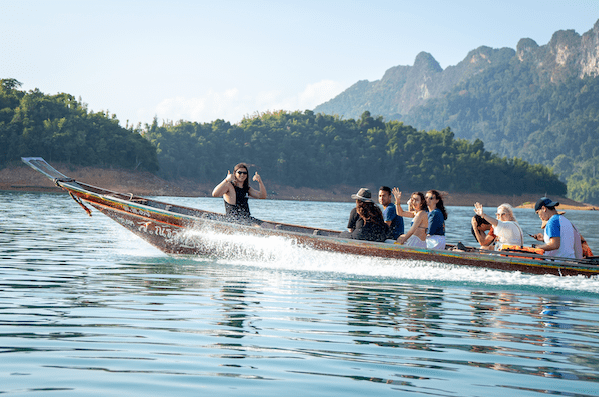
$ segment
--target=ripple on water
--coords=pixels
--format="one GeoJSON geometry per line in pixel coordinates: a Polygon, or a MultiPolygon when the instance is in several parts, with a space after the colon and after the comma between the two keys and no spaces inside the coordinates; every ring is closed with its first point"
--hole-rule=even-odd
{"type": "Polygon", "coordinates": [[[503,396],[508,389],[518,395],[596,395],[599,372],[599,328],[597,280],[528,275],[452,267],[421,262],[403,262],[314,252],[282,241],[245,239],[259,255],[221,259],[165,256],[95,212],[91,219],[67,197],[40,195],[0,195],[1,214],[11,220],[0,235],[0,393],[29,393],[93,395],[196,395],[200,392],[234,395],[376,395],[503,396]]]}

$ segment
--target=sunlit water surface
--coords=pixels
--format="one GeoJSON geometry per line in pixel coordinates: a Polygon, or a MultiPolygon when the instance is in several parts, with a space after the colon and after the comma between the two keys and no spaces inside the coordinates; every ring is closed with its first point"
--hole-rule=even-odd
{"type": "MultiPolygon", "coordinates": [[[[94,210],[91,218],[67,196],[63,195],[0,192],[0,393],[11,395],[173,395],[316,396],[413,395],[432,396],[538,396],[542,395],[599,396],[599,278],[541,276],[502,272],[417,262],[379,259],[310,251],[294,245],[284,239],[238,236],[255,254],[248,256],[231,255],[221,259],[166,256],[94,210]]],[[[343,230],[352,204],[275,201],[251,201],[252,214],[260,218],[343,230]]],[[[452,207],[447,222],[448,241],[474,244],[468,228],[472,208],[452,207]]],[[[595,237],[598,213],[569,211],[568,215],[598,252],[599,244],[595,237]]],[[[173,197],[162,200],[222,212],[222,199],[173,197]]],[[[516,210],[516,215],[526,233],[538,232],[540,222],[532,210],[516,210]]]]}

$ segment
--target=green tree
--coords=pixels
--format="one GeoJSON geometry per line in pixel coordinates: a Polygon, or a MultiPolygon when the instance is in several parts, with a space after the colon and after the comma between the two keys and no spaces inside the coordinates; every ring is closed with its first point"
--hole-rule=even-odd
{"type": "Polygon", "coordinates": [[[0,83],[0,166],[19,160],[23,156],[39,156],[51,161],[59,161],[85,165],[113,166],[127,168],[137,168],[154,172],[158,171],[158,161],[155,147],[141,135],[142,130],[126,129],[120,126],[116,116],[101,112],[88,112],[86,108],[71,95],[63,93],[55,95],[46,95],[37,89],[26,92],[17,90],[22,84],[14,79],[2,79],[0,83]]]}
{"type": "Polygon", "coordinates": [[[167,177],[194,177],[203,181],[218,182],[236,162],[244,161],[257,169],[270,181],[284,185],[325,188],[339,184],[366,185],[397,184],[403,188],[417,190],[432,189],[513,194],[526,192],[566,194],[566,187],[548,167],[528,163],[518,158],[501,157],[485,150],[483,142],[477,139],[472,143],[464,139],[456,139],[451,129],[421,131],[397,121],[384,122],[381,117],[373,118],[369,112],[364,112],[359,120],[345,120],[339,117],[309,112],[287,112],[279,111],[259,114],[244,119],[236,126],[220,120],[202,124],[184,122],[146,125],[144,136],[156,146],[162,174],[167,177]],[[480,175],[493,175],[493,178],[481,178],[480,175]]]}

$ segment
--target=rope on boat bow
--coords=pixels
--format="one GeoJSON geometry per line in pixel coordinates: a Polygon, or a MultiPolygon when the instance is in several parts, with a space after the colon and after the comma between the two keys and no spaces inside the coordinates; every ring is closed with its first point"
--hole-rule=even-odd
{"type": "Polygon", "coordinates": [[[81,200],[70,191],[61,186],[59,182],[76,182],[75,179],[69,178],[54,178],[54,182],[56,186],[63,188],[65,190],[67,190],[72,199],[80,205],[86,212],[91,218],[92,214],[92,213],[90,209],[83,204],[81,200]]]}
{"type": "Polygon", "coordinates": [[[76,196],[72,194],[73,193],[69,191],[69,194],[73,200],[79,204],[87,213],[91,218],[92,214],[92,213],[90,209],[84,205],[80,199],[76,196]]]}

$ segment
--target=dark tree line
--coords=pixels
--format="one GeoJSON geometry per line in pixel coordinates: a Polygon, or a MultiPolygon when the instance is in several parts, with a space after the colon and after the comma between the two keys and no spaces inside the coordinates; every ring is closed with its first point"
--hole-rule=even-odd
{"type": "Polygon", "coordinates": [[[65,162],[73,164],[148,170],[169,179],[185,178],[214,183],[220,181],[235,164],[244,161],[255,167],[267,181],[287,186],[324,188],[342,184],[355,186],[389,184],[410,190],[435,189],[460,192],[482,192],[506,194],[532,193],[566,195],[566,186],[545,166],[530,164],[517,158],[501,157],[486,150],[481,140],[456,139],[451,129],[420,131],[399,121],[385,122],[382,117],[373,118],[367,111],[358,119],[348,119],[311,112],[270,112],[246,118],[236,125],[219,119],[210,123],[170,122],[159,125],[156,119],[144,128],[122,128],[116,116],[103,112],[89,112],[84,104],[67,94],[46,95],[37,90],[26,92],[19,90],[20,83],[13,79],[0,80],[0,167],[19,160],[21,156],[40,156],[51,162],[65,162]]]}
{"type": "Polygon", "coordinates": [[[244,161],[256,166],[265,179],[288,186],[324,188],[340,184],[361,185],[394,184],[406,189],[438,189],[451,191],[511,194],[532,193],[566,195],[566,186],[545,166],[533,165],[516,158],[505,158],[486,151],[481,140],[469,141],[455,138],[451,129],[421,131],[397,121],[384,122],[382,117],[374,118],[367,111],[357,120],[313,113],[312,111],[298,112],[279,111],[266,113],[246,118],[238,125],[219,120],[209,123],[183,122],[147,125],[144,134],[157,148],[162,174],[169,178],[188,177],[207,182],[219,182],[236,163],[244,161]]]}
{"type": "Polygon", "coordinates": [[[64,162],[75,164],[147,170],[153,172],[158,171],[158,162],[155,148],[141,135],[139,130],[127,129],[120,126],[116,116],[101,112],[88,112],[86,106],[68,94],[46,95],[36,89],[28,92],[19,91],[20,83],[14,79],[2,79],[0,83],[0,167],[19,160],[23,156],[35,156],[44,157],[47,161],[64,162]]]}

